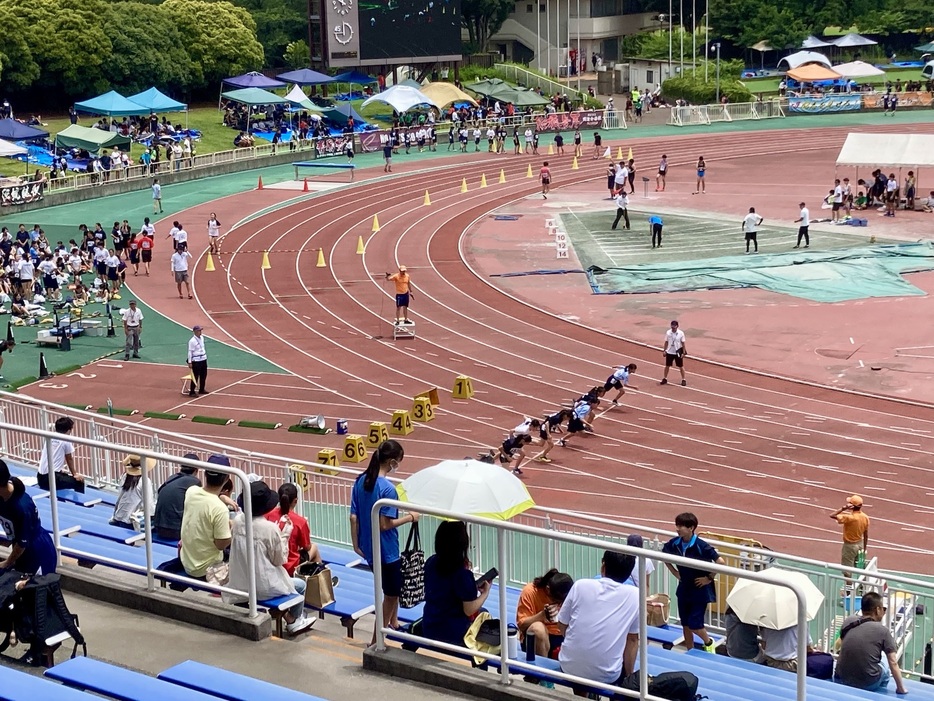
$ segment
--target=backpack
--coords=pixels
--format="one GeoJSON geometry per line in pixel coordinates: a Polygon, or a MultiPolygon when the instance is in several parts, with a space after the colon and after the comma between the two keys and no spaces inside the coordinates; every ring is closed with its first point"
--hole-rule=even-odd
{"type": "Polygon", "coordinates": [[[23,660],[35,665],[51,664],[51,651],[46,650],[45,641],[54,636],[67,632],[75,642],[72,657],[76,657],[79,645],[83,650],[83,654],[87,656],[86,640],[78,627],[78,618],[68,610],[60,586],[60,574],[38,575],[30,578],[22,589],[11,596],[4,596],[9,584],[14,585],[22,577],[17,573],[10,573],[0,578],[0,596],[4,613],[0,617],[0,635],[4,635],[0,647],[2,653],[9,646],[14,632],[18,641],[29,644],[31,649],[23,660]],[[11,575],[16,578],[9,583],[5,580],[11,575]]]}
{"type": "MultiPolygon", "coordinates": [[[[673,701],[695,701],[699,698],[697,692],[699,680],[693,673],[685,672],[665,672],[658,675],[648,677],[648,694],[673,701]]],[[[639,672],[635,672],[625,678],[620,686],[625,689],[635,691],[640,690],[639,677],[639,672]]]]}

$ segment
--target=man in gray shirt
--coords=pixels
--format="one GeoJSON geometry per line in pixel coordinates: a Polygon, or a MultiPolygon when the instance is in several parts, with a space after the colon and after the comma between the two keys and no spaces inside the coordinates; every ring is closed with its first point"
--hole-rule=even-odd
{"type": "Polygon", "coordinates": [[[844,621],[840,631],[841,647],[834,674],[834,682],[869,691],[885,691],[890,677],[889,670],[896,683],[896,694],[903,695],[908,693],[903,681],[897,657],[896,646],[892,635],[887,626],[881,622],[887,612],[879,593],[869,592],[862,596],[861,615],[850,616],[844,621]],[[882,663],[882,652],[887,655],[888,665],[882,663]]]}

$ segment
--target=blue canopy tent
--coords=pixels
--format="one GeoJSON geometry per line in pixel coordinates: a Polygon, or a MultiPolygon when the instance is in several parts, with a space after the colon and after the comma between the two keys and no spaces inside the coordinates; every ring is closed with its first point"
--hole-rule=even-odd
{"type": "Polygon", "coordinates": [[[127,99],[140,105],[146,108],[152,113],[161,112],[173,112],[188,111],[188,106],[169,97],[164,94],[156,88],[153,87],[147,90],[128,97],[127,99]]]}
{"type": "Polygon", "coordinates": [[[352,85],[355,84],[366,85],[378,82],[376,79],[366,74],[353,70],[339,74],[333,78],[333,83],[348,83],[350,87],[349,92],[352,96],[352,85]]]}
{"type": "Polygon", "coordinates": [[[97,97],[81,102],[75,103],[74,107],[77,112],[99,115],[112,116],[122,116],[145,115],[150,113],[149,109],[137,103],[132,101],[115,91],[111,91],[97,97]]]}
{"type": "MultiPolygon", "coordinates": [[[[49,132],[22,123],[10,118],[6,118],[0,121],[0,139],[11,142],[24,141],[32,141],[49,137],[49,132]]],[[[17,155],[11,153],[11,157],[23,160],[26,165],[26,171],[28,175],[28,166],[30,159],[28,149],[23,149],[27,152],[17,155]]],[[[37,160],[33,158],[34,163],[37,160]]]]}
{"type": "Polygon", "coordinates": [[[308,86],[326,84],[335,82],[335,79],[328,75],[306,68],[304,68],[280,74],[276,77],[287,82],[302,86],[308,86]]]}

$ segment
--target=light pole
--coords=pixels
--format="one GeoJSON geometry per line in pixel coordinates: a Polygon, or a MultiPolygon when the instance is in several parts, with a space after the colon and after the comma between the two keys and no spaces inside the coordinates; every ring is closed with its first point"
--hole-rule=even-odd
{"type": "Polygon", "coordinates": [[[716,101],[719,105],[720,99],[720,42],[714,42],[710,49],[716,52],[716,101]]]}

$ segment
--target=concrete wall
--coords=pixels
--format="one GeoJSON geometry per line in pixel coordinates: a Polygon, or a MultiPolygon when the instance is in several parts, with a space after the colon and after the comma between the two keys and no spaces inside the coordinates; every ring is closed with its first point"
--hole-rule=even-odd
{"type": "MultiPolygon", "coordinates": [[[[238,160],[220,164],[175,172],[160,172],[157,176],[162,186],[192,181],[205,177],[228,174],[267,167],[284,165],[303,160],[314,160],[314,150],[290,151],[283,147],[281,152],[275,155],[263,156],[255,158],[238,160]]],[[[47,192],[41,201],[25,205],[4,207],[0,215],[15,214],[44,208],[96,199],[100,197],[150,189],[154,177],[142,177],[129,180],[111,181],[100,186],[53,192],[47,192]]]]}

